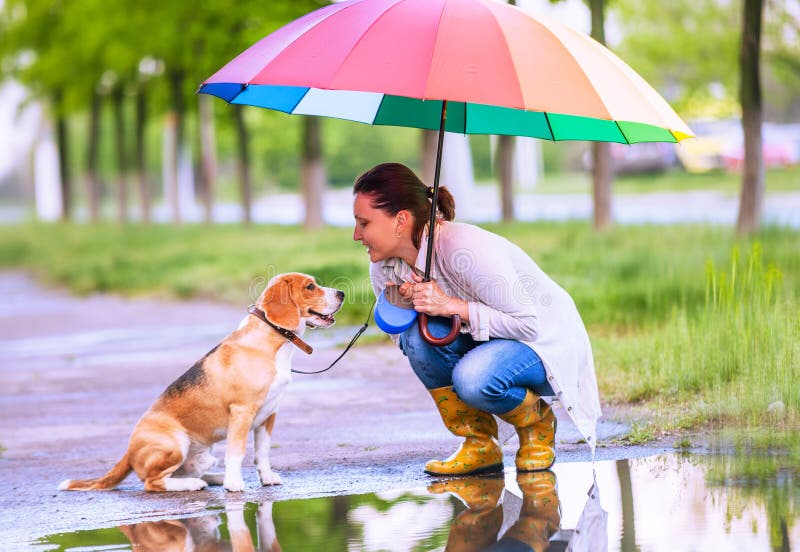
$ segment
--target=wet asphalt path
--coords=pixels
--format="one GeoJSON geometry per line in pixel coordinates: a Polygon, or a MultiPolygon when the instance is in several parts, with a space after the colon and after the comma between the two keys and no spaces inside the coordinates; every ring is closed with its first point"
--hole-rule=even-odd
{"type": "MultiPolygon", "coordinates": [[[[281,486],[261,487],[252,463],[252,444],[245,460],[244,473],[247,488],[244,493],[227,493],[220,487],[189,493],[146,494],[141,483],[133,474],[114,492],[57,492],[56,485],[65,478],[99,477],[123,455],[132,426],[164,388],[239,324],[246,308],[201,301],[182,302],[151,299],[130,300],[108,295],[74,297],[62,291],[41,287],[26,273],[0,273],[0,548],[6,551],[50,533],[114,526],[124,523],[200,514],[208,508],[252,501],[273,501],[341,494],[354,494],[425,486],[434,479],[421,472],[426,459],[449,455],[458,441],[443,428],[429,396],[411,373],[401,353],[392,345],[357,346],[334,370],[315,376],[295,375],[280,408],[273,436],[272,466],[284,478],[281,486]]],[[[340,352],[330,343],[346,341],[342,333],[322,332],[306,334],[317,349],[312,357],[295,354],[295,369],[312,370],[327,366],[340,352]]],[[[559,407],[558,462],[589,461],[589,448],[576,443],[580,436],[559,407]]],[[[600,446],[597,458],[608,460],[664,452],[664,445],[632,448],[600,446]]],[[[626,425],[605,419],[599,426],[600,443],[626,432],[626,425]]],[[[506,464],[513,466],[516,437],[505,444],[506,464]]],[[[222,459],[224,444],[218,444],[213,452],[222,459]]],[[[514,434],[506,425],[500,435],[514,434]]]]}

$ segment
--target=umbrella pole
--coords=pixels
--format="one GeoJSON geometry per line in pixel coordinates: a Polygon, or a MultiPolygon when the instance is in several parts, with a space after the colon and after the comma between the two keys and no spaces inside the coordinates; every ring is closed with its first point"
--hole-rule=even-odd
{"type": "Polygon", "coordinates": [[[445,129],[447,106],[447,100],[443,100],[441,113],[435,169],[431,210],[430,214],[429,229],[425,267],[424,281],[430,281],[433,250],[435,223],[436,221],[436,209],[438,197],[444,135],[445,129]]]}
{"type": "MultiPolygon", "coordinates": [[[[439,188],[439,183],[446,118],[447,101],[443,99],[440,123],[432,198],[425,267],[424,282],[431,281],[431,274],[436,216],[436,210],[439,188]]],[[[434,346],[443,346],[453,342],[459,335],[462,323],[458,314],[451,316],[451,330],[446,336],[439,338],[433,336],[427,328],[428,316],[423,313],[419,313],[417,319],[420,334],[427,343],[434,346]]]]}

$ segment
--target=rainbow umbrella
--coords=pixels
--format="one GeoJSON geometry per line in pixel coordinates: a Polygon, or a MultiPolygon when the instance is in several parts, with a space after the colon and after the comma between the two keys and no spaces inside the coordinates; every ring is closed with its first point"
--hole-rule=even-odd
{"type": "MultiPolygon", "coordinates": [[[[239,55],[202,84],[198,92],[215,95],[231,103],[253,105],[292,114],[326,116],[370,124],[400,126],[439,130],[433,206],[438,192],[443,132],[520,135],[552,140],[584,140],[626,143],[647,142],[677,142],[694,134],[653,88],[613,53],[589,37],[555,21],[534,15],[498,0],[348,0],[318,9],[270,34],[239,55]]],[[[432,208],[425,277],[430,278],[435,212],[432,208]]]]}

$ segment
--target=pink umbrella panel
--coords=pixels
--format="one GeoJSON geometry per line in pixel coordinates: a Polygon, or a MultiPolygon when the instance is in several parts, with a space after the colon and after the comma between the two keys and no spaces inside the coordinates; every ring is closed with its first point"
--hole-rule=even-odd
{"type": "Polygon", "coordinates": [[[350,0],[319,9],[287,25],[253,45],[201,85],[199,92],[221,97],[231,103],[254,105],[294,114],[321,115],[372,124],[439,129],[442,100],[448,101],[446,130],[468,134],[513,134],[553,140],[587,140],[631,143],[650,141],[678,142],[693,133],[656,91],[614,54],[590,38],[560,23],[531,15],[515,7],[495,0],[350,0]]]}

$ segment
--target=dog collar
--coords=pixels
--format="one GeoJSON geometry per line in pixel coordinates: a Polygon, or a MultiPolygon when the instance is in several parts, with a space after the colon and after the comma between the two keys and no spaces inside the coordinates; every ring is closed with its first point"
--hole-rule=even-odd
{"type": "Polygon", "coordinates": [[[254,315],[279,333],[289,341],[307,354],[312,354],[313,348],[299,337],[295,332],[277,325],[270,321],[267,317],[265,312],[254,305],[250,305],[248,309],[248,313],[254,315]]]}

